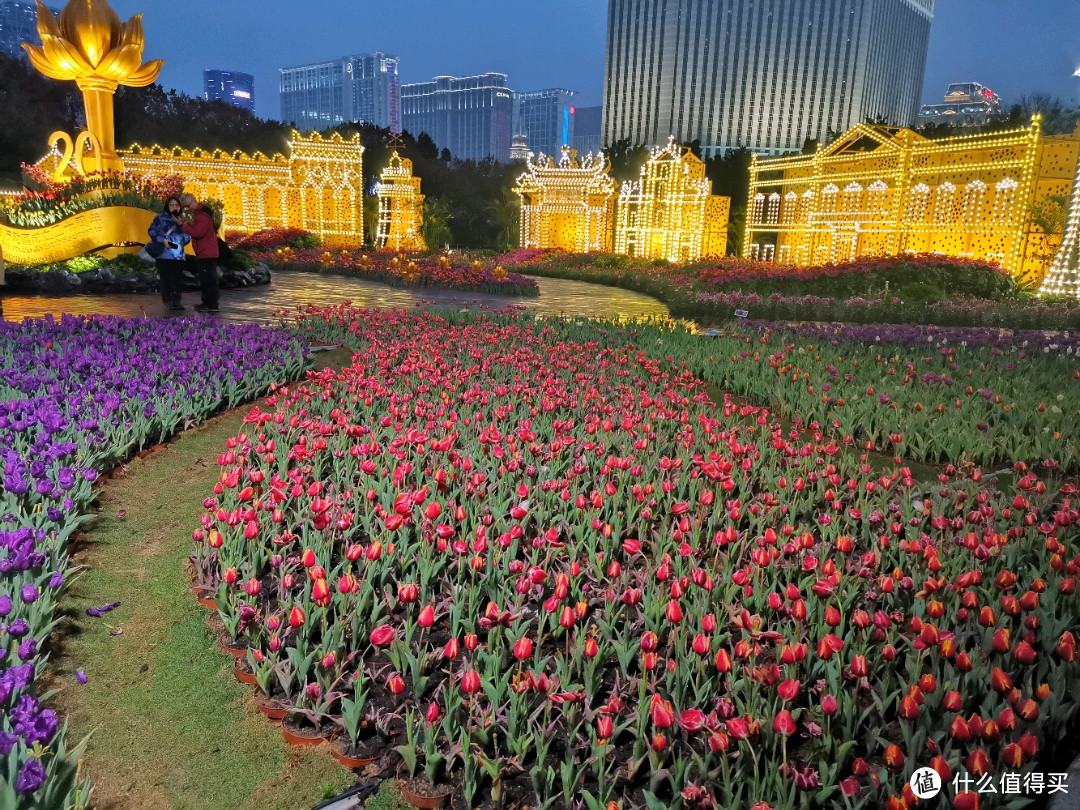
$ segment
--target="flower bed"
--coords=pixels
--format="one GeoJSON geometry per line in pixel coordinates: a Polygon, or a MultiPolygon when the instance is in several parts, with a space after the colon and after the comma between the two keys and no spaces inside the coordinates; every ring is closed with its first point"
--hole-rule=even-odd
{"type": "Polygon", "coordinates": [[[917,483],[900,464],[875,471],[849,442],[790,432],[765,409],[708,400],[703,385],[684,364],[673,326],[604,327],[515,315],[366,311],[340,306],[310,317],[324,341],[352,343],[353,365],[279,390],[220,455],[221,476],[194,537],[193,561],[204,585],[213,589],[228,634],[242,639],[262,698],[282,701],[295,720],[363,743],[366,727],[398,751],[407,769],[434,781],[459,780],[469,807],[480,794],[549,808],[581,799],[587,806],[688,807],[900,806],[914,768],[928,764],[949,780],[963,769],[978,777],[1047,771],[1045,754],[1062,740],[1080,705],[1075,629],[1080,619],[1077,488],[1015,466],[1016,483],[988,487],[975,469],[946,467],[937,481],[917,483]]]}
{"type": "Polygon", "coordinates": [[[86,780],[76,777],[75,753],[66,749],[56,712],[43,706],[36,679],[42,675],[48,658],[47,638],[59,621],[55,608],[70,575],[66,544],[88,516],[97,476],[141,447],[160,442],[180,428],[199,421],[222,406],[233,406],[267,389],[271,382],[297,377],[305,361],[301,343],[280,330],[222,325],[211,319],[140,320],[68,317],[0,323],[0,462],[0,697],[0,806],[7,808],[86,807],[86,780]]]}
{"type": "Polygon", "coordinates": [[[342,249],[326,250],[322,248],[291,249],[287,247],[270,252],[253,251],[254,258],[279,268],[350,276],[375,281],[393,286],[418,288],[437,287],[466,291],[518,296],[534,296],[540,294],[536,279],[502,269],[501,265],[459,255],[418,255],[410,257],[383,252],[363,253],[342,249]]]}
{"type": "MultiPolygon", "coordinates": [[[[806,325],[797,328],[767,323],[749,323],[706,339],[706,347],[695,346],[691,367],[704,378],[725,390],[774,406],[780,415],[818,426],[836,438],[848,435],[883,452],[921,462],[944,463],[965,459],[983,466],[1052,460],[1066,473],[1080,472],[1080,437],[1073,428],[1080,416],[1080,334],[1048,336],[1040,332],[1003,333],[995,329],[942,329],[914,326],[841,327],[806,325]]],[[[685,337],[675,345],[700,343],[685,337]]]]}
{"type": "Polygon", "coordinates": [[[22,171],[39,186],[39,190],[28,190],[16,195],[0,195],[0,214],[13,225],[19,227],[42,227],[56,223],[83,211],[110,206],[128,206],[159,211],[165,198],[181,194],[184,182],[182,177],[145,178],[128,172],[95,172],[64,182],[53,181],[48,173],[38,167],[23,164],[22,171]]]}
{"type": "Polygon", "coordinates": [[[847,264],[797,267],[733,258],[676,266],[606,254],[571,254],[522,248],[500,258],[504,266],[532,274],[609,284],[650,294],[666,303],[674,316],[714,321],[730,320],[738,309],[759,320],[838,321],[853,323],[929,323],[958,326],[1005,326],[1034,329],[1080,329],[1080,301],[1034,299],[1016,292],[1008,276],[997,265],[937,255],[861,259],[847,264]]]}

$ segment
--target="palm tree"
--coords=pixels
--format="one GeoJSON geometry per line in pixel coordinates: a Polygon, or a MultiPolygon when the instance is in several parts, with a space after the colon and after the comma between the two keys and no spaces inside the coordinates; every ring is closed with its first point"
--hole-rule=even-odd
{"type": "Polygon", "coordinates": [[[491,203],[490,210],[498,227],[497,248],[502,251],[511,250],[519,244],[520,225],[520,197],[510,189],[504,189],[501,197],[491,203]]]}
{"type": "Polygon", "coordinates": [[[422,228],[422,236],[429,249],[437,250],[441,247],[448,247],[451,240],[451,233],[449,222],[453,217],[453,213],[447,203],[437,198],[430,198],[424,202],[424,220],[422,228]]]}

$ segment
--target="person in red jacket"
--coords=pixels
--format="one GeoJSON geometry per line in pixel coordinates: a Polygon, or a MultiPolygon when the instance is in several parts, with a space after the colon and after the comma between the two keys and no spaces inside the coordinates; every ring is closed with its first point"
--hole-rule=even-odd
{"type": "Polygon", "coordinates": [[[202,304],[195,306],[195,311],[216,314],[219,310],[219,290],[217,274],[217,263],[219,256],[219,250],[216,231],[212,214],[206,206],[199,203],[192,194],[183,194],[180,199],[183,209],[192,213],[192,221],[186,224],[178,217],[173,217],[185,233],[191,236],[201,286],[202,304]]]}

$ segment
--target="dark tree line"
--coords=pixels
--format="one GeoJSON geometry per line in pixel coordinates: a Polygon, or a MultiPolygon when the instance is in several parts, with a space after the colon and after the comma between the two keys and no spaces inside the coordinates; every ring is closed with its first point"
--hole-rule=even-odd
{"type": "Polygon", "coordinates": [[[83,114],[81,96],[73,83],[62,83],[49,79],[32,69],[28,63],[0,52],[0,179],[8,186],[21,184],[20,163],[34,163],[48,151],[48,135],[57,130],[71,131],[76,129],[83,114]]]}

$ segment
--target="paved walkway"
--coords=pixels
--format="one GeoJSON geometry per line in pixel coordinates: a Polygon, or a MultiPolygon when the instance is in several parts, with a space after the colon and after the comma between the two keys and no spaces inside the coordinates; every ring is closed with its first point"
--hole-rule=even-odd
{"type": "MultiPolygon", "coordinates": [[[[539,278],[540,293],[539,297],[521,297],[461,292],[437,288],[402,289],[364,280],[291,271],[275,272],[270,285],[222,291],[220,316],[223,321],[266,323],[275,321],[274,311],[309,303],[324,305],[348,300],[360,307],[398,307],[433,306],[458,308],[480,304],[503,308],[509,304],[523,305],[544,315],[601,316],[668,316],[669,310],[663,303],[640,293],[576,281],[539,278]]],[[[21,295],[3,296],[3,318],[14,321],[51,314],[98,314],[128,316],[161,316],[165,314],[160,299],[156,294],[76,295],[67,296],[21,295]]],[[[186,291],[184,297],[188,315],[194,314],[192,308],[199,300],[198,291],[186,291]]]]}

